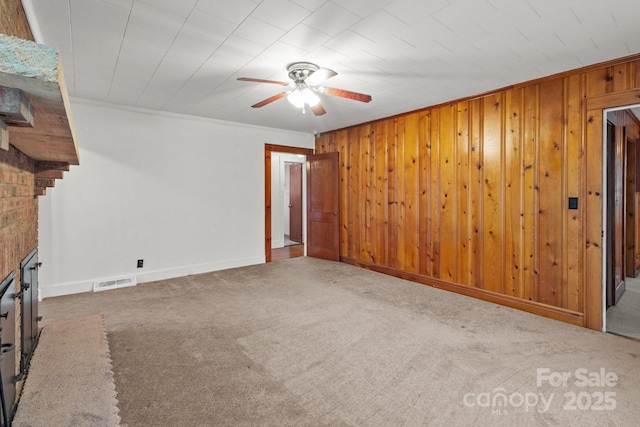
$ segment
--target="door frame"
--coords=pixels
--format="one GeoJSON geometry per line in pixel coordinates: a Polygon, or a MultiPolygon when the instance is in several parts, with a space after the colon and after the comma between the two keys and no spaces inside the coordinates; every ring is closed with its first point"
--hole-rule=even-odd
{"type": "Polygon", "coordinates": [[[606,192],[607,213],[614,216],[604,222],[609,240],[604,248],[607,255],[607,285],[605,306],[606,310],[617,304],[620,297],[624,292],[626,284],[626,278],[627,216],[627,159],[628,155],[625,128],[626,118],[619,122],[614,112],[623,112],[624,116],[628,115],[628,109],[612,110],[607,111],[606,136],[605,142],[607,150],[607,168],[604,174],[607,183],[606,192]]]}
{"type": "MultiPolygon", "coordinates": [[[[611,106],[603,105],[602,112],[602,175],[602,238],[602,263],[601,298],[601,326],[600,330],[606,332],[607,330],[606,320],[607,304],[607,266],[608,262],[607,257],[608,251],[614,249],[609,247],[611,238],[608,234],[607,229],[607,225],[609,220],[607,207],[609,196],[607,188],[609,177],[607,164],[608,162],[607,134],[607,119],[608,113],[640,107],[637,103],[637,96],[635,102],[624,105],[611,106]]],[[[626,161],[623,167],[623,172],[626,182],[626,161]]],[[[625,137],[625,148],[627,142],[625,137]]],[[[624,211],[626,216],[626,208],[624,211]]]]}
{"type": "Polygon", "coordinates": [[[271,225],[272,219],[272,191],[271,160],[272,152],[279,152],[295,154],[310,155],[314,154],[315,150],[313,149],[272,144],[266,143],[265,146],[265,228],[265,262],[268,263],[272,261],[272,229],[271,225]]]}

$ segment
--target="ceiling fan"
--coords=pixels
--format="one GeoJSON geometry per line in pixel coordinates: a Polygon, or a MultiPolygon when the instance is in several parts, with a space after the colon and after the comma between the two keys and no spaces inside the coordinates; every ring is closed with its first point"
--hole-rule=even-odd
{"type": "Polygon", "coordinates": [[[337,75],[335,71],[325,68],[320,68],[315,64],[307,62],[296,62],[291,64],[287,67],[288,75],[292,82],[287,82],[243,77],[236,79],[242,81],[273,84],[292,87],[292,89],[275,95],[253,105],[252,108],[259,108],[285,97],[295,106],[305,112],[305,106],[308,105],[313,113],[318,116],[327,113],[320,101],[317,93],[322,93],[362,102],[368,103],[372,99],[370,95],[339,89],[322,86],[319,85],[326,80],[337,75]]]}

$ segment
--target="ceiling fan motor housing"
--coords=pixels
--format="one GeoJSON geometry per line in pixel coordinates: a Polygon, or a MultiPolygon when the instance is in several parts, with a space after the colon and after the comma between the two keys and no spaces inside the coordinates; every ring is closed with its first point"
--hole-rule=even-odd
{"type": "Polygon", "coordinates": [[[306,78],[319,69],[319,67],[315,64],[307,62],[296,62],[288,65],[287,69],[289,77],[293,80],[296,84],[304,82],[306,78]]]}

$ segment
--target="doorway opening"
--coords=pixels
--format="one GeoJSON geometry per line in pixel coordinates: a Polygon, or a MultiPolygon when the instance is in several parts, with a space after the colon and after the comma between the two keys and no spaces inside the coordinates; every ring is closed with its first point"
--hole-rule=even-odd
{"type": "Polygon", "coordinates": [[[306,160],[306,155],[276,152],[272,152],[271,158],[272,166],[272,246],[272,260],[284,259],[304,256],[305,250],[305,232],[306,196],[306,180],[304,164],[306,160]]]}
{"type": "Polygon", "coordinates": [[[313,150],[302,148],[265,144],[265,262],[306,255],[305,241],[306,237],[306,169],[304,165],[306,161],[306,156],[313,154],[313,150]]]}
{"type": "Polygon", "coordinates": [[[605,109],[603,142],[605,193],[603,212],[605,226],[603,231],[605,252],[603,259],[603,306],[605,310],[603,330],[610,333],[640,339],[640,159],[640,106],[605,109]]]}

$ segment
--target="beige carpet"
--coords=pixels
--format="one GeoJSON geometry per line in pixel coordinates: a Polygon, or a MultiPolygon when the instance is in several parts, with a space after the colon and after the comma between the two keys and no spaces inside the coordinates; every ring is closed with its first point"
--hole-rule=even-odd
{"type": "Polygon", "coordinates": [[[46,299],[40,306],[46,322],[102,313],[105,317],[123,426],[542,426],[637,426],[640,415],[640,342],[581,328],[343,264],[298,257],[267,264],[169,280],[110,291],[46,299]],[[593,380],[583,386],[583,378],[593,380]]]}
{"type": "Polygon", "coordinates": [[[103,323],[103,317],[99,315],[47,324],[42,331],[21,396],[13,423],[13,427],[59,427],[80,426],[110,427],[119,425],[119,416],[108,345],[103,323]]]}

